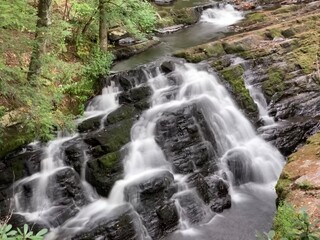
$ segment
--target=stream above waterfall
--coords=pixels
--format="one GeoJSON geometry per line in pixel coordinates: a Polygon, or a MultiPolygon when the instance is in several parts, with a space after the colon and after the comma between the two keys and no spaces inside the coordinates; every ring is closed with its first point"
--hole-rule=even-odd
{"type": "Polygon", "coordinates": [[[154,46],[149,49],[126,60],[118,62],[112,69],[114,71],[124,71],[149,62],[154,61],[159,58],[170,55],[174,52],[221,38],[229,31],[228,26],[235,23],[243,18],[243,13],[236,10],[230,5],[223,5],[219,7],[205,10],[197,23],[187,27],[175,33],[159,36],[160,44],[154,46]]]}

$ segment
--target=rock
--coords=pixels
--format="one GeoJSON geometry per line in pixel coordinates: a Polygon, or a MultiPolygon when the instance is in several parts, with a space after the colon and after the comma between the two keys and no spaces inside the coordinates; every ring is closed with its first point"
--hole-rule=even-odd
{"type": "Polygon", "coordinates": [[[245,151],[241,149],[234,149],[232,150],[227,152],[226,157],[225,155],[225,160],[227,164],[229,169],[233,175],[234,181],[235,184],[238,185],[249,182],[254,180],[254,171],[252,168],[252,164],[250,156],[246,155],[249,154],[245,151]]]}
{"type": "Polygon", "coordinates": [[[43,209],[42,218],[45,224],[55,227],[59,226],[78,212],[80,208],[88,203],[88,200],[84,193],[84,189],[82,187],[81,181],[77,173],[72,168],[63,168],[53,173],[48,179],[48,184],[45,193],[41,192],[40,183],[44,179],[40,178],[35,178],[25,179],[15,187],[16,196],[20,207],[23,211],[32,212],[37,211],[41,208],[39,200],[39,196],[43,198],[43,202],[45,209],[43,209]],[[50,201],[50,206],[45,202],[50,201]],[[42,196],[41,194],[45,194],[47,196],[42,196]]]}
{"type": "Polygon", "coordinates": [[[183,210],[184,214],[185,215],[181,216],[184,220],[189,220],[187,221],[191,224],[197,224],[202,222],[207,219],[208,214],[207,216],[206,208],[204,204],[201,200],[196,193],[191,190],[185,190],[187,191],[179,192],[175,197],[179,203],[180,206],[183,210]]]}
{"type": "Polygon", "coordinates": [[[104,123],[105,126],[111,125],[126,119],[130,119],[135,118],[138,113],[139,115],[139,111],[132,105],[122,105],[117,109],[108,115],[108,116],[104,123]]]}
{"type": "Polygon", "coordinates": [[[170,34],[178,31],[184,28],[186,26],[183,24],[177,24],[179,25],[175,25],[163,28],[158,29],[154,30],[157,32],[155,33],[162,34],[170,34]]]}
{"type": "Polygon", "coordinates": [[[159,171],[157,172],[151,173],[137,180],[125,188],[125,197],[126,201],[130,202],[141,217],[143,223],[152,239],[159,239],[166,235],[169,232],[176,230],[179,223],[179,215],[174,202],[170,199],[176,191],[176,189],[173,184],[173,175],[167,171],[159,171]]]}
{"type": "Polygon", "coordinates": [[[92,159],[87,162],[86,175],[86,180],[96,189],[99,194],[103,196],[108,197],[109,194],[113,186],[116,181],[122,178],[123,171],[123,167],[121,159],[119,152],[113,152],[96,159],[92,159]]]}
{"type": "Polygon", "coordinates": [[[40,221],[32,222],[34,221],[29,221],[22,215],[17,213],[13,213],[10,218],[8,224],[10,224],[14,227],[12,228],[20,228],[22,231],[25,223],[26,224],[30,227],[32,227],[32,231],[34,232],[34,235],[41,230],[46,228],[48,231],[50,226],[49,226],[44,223],[40,221]]]}
{"type": "Polygon", "coordinates": [[[174,71],[175,69],[175,65],[174,65],[175,63],[170,61],[166,61],[164,62],[160,65],[160,69],[166,74],[167,74],[174,71]]]}
{"type": "Polygon", "coordinates": [[[113,28],[115,29],[110,29],[108,32],[108,40],[112,42],[116,42],[120,40],[121,39],[128,37],[128,33],[124,29],[118,28],[113,28]]]}
{"type": "Polygon", "coordinates": [[[221,212],[225,209],[231,207],[231,198],[228,191],[229,186],[225,181],[216,175],[205,177],[199,173],[191,174],[187,181],[190,188],[194,187],[200,197],[206,204],[210,206],[211,210],[215,212],[221,212]]]}
{"type": "Polygon", "coordinates": [[[84,120],[78,124],[77,128],[80,133],[85,133],[87,132],[96,130],[100,128],[102,118],[106,115],[102,114],[104,115],[100,115],[89,118],[84,120]]]}
{"type": "Polygon", "coordinates": [[[154,3],[158,5],[168,5],[173,3],[175,1],[173,0],[154,0],[154,3]]]}
{"type": "MultiPolygon", "coordinates": [[[[160,41],[156,39],[150,39],[152,40],[148,40],[140,42],[133,44],[134,42],[128,40],[127,42],[131,44],[132,45],[124,45],[125,41],[124,40],[121,46],[121,47],[115,49],[113,52],[117,60],[123,60],[147,50],[148,49],[160,43],[160,41]]],[[[121,41],[120,39],[119,43],[120,45],[120,41],[121,41]]]]}
{"type": "Polygon", "coordinates": [[[66,236],[70,236],[70,239],[75,240],[89,240],[93,239],[116,240],[131,240],[142,239],[144,234],[138,216],[128,204],[124,204],[114,209],[110,212],[104,216],[98,219],[93,222],[89,222],[85,227],[75,234],[68,229],[61,229],[58,235],[58,239],[62,239],[66,236]]]}
{"type": "Polygon", "coordinates": [[[142,100],[147,99],[151,96],[152,92],[151,88],[148,86],[140,86],[142,87],[133,88],[128,91],[124,92],[119,95],[119,102],[120,104],[127,103],[137,103],[142,100]]]}
{"type": "Polygon", "coordinates": [[[305,121],[284,121],[279,123],[279,125],[273,126],[266,128],[262,128],[258,130],[265,140],[270,141],[277,147],[282,154],[286,156],[290,154],[295,150],[297,146],[305,141],[310,135],[315,133],[315,132],[320,130],[320,124],[318,120],[314,119],[310,119],[305,121]]]}
{"type": "Polygon", "coordinates": [[[37,148],[27,147],[27,148],[13,152],[5,157],[4,159],[0,161],[0,189],[4,189],[10,186],[13,182],[25,177],[29,176],[35,173],[40,171],[40,165],[42,158],[42,150],[37,148]]]}
{"type": "Polygon", "coordinates": [[[128,46],[133,45],[136,41],[135,39],[130,37],[127,37],[119,40],[119,45],[122,46],[128,46]]]}
{"type": "Polygon", "coordinates": [[[65,153],[64,161],[66,165],[73,167],[76,172],[80,175],[81,175],[81,171],[84,166],[84,162],[86,157],[86,153],[88,149],[87,145],[83,142],[81,138],[76,138],[71,140],[64,143],[63,146],[65,153]]]}

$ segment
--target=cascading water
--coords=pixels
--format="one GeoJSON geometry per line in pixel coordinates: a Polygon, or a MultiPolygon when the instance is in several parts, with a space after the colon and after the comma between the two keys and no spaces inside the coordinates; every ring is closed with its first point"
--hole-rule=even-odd
{"type": "MultiPolygon", "coordinates": [[[[150,239],[148,221],[146,221],[139,191],[146,191],[153,194],[152,187],[175,185],[175,192],[169,196],[175,202],[172,209],[177,209],[180,220],[180,230],[168,236],[167,239],[192,239],[197,234],[203,239],[241,239],[234,236],[228,237],[230,233],[220,232],[221,227],[212,227],[223,223],[229,230],[233,224],[231,219],[242,214],[241,210],[252,206],[255,212],[261,211],[261,206],[256,206],[257,198],[263,195],[272,208],[265,210],[271,216],[274,210],[273,206],[275,198],[274,186],[282,167],[282,157],[278,151],[258,136],[249,122],[236,107],[225,88],[219,82],[215,75],[194,65],[181,63],[175,65],[175,80],[157,70],[156,76],[150,76],[149,83],[153,91],[151,108],[145,111],[131,129],[131,141],[126,147],[126,154],[123,159],[124,169],[123,179],[116,182],[111,191],[108,199],[97,197],[93,194],[89,194],[87,183],[82,179],[83,198],[88,200],[76,204],[80,210],[76,215],[70,214],[69,220],[62,222],[56,220],[55,224],[49,223],[53,228],[47,239],[70,239],[73,235],[76,240],[78,233],[94,227],[102,219],[116,215],[120,212],[130,213],[136,228],[140,229],[139,239],[150,239]],[[197,195],[196,191],[188,183],[189,174],[176,173],[175,169],[158,143],[156,132],[157,125],[165,112],[173,112],[178,108],[194,105],[203,113],[204,119],[208,126],[210,134],[214,135],[218,161],[218,172],[214,179],[229,180],[232,203],[231,209],[215,216],[197,195]],[[198,204],[197,208],[188,213],[189,203],[198,204]],[[205,220],[193,221],[194,214],[205,220]],[[197,222],[203,225],[196,228],[197,222]],[[138,213],[132,213],[132,207],[138,213]],[[147,182],[154,177],[154,182],[147,182]],[[228,175],[226,179],[224,172],[228,175]]],[[[18,192],[15,197],[16,209],[30,220],[40,219],[44,222],[54,214],[54,209],[59,208],[47,194],[51,175],[57,171],[68,168],[63,163],[60,150],[61,145],[66,141],[78,136],[74,136],[57,140],[48,144],[47,157],[42,163],[42,171],[17,183],[22,186],[36,179],[40,180],[39,185],[31,195],[36,198],[35,205],[28,205],[18,192]]],[[[107,114],[117,108],[115,86],[104,91],[105,96],[99,96],[88,106],[87,117],[107,114]]],[[[234,227],[234,232],[246,232],[245,239],[253,239],[254,229],[248,230],[247,226],[234,227]]],[[[270,224],[269,220],[261,219],[262,224],[270,224]]],[[[193,171],[197,171],[195,163],[192,164],[193,171]]],[[[260,225],[254,226],[258,229],[262,229],[260,225]]]]}
{"type": "MultiPolygon", "coordinates": [[[[19,181],[14,184],[14,189],[18,190],[14,197],[14,202],[16,213],[23,215],[30,221],[42,222],[50,226],[59,224],[59,220],[55,220],[55,216],[61,214],[62,208],[57,202],[60,202],[53,196],[56,194],[54,189],[51,189],[54,184],[59,181],[57,176],[61,171],[70,170],[70,167],[66,166],[63,157],[64,152],[61,148],[65,142],[78,138],[79,134],[72,135],[59,133],[57,139],[49,142],[43,150],[43,155],[44,157],[41,162],[41,171],[19,181]]],[[[87,110],[85,114],[86,119],[103,114],[107,115],[118,107],[116,96],[118,92],[118,88],[112,83],[110,87],[105,87],[102,91],[102,95],[95,97],[88,106],[87,110]]],[[[84,171],[82,175],[83,189],[84,194],[82,198],[92,198],[96,195],[88,184],[84,179],[84,171]]],[[[84,153],[84,166],[86,163],[87,157],[84,153]]]]}
{"type": "Polygon", "coordinates": [[[227,4],[219,8],[211,8],[206,10],[202,13],[200,21],[202,22],[206,22],[211,23],[220,27],[231,25],[235,23],[244,18],[243,14],[235,9],[232,5],[227,4]]]}

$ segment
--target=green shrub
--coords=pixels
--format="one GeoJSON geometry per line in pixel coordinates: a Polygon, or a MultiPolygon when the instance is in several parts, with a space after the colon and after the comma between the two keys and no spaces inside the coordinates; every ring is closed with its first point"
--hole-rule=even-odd
{"type": "Polygon", "coordinates": [[[45,234],[49,231],[47,229],[43,229],[38,232],[39,233],[34,234],[27,224],[24,224],[23,230],[17,228],[17,230],[13,230],[12,227],[12,225],[8,224],[4,224],[0,225],[0,239],[3,240],[40,240],[44,239],[45,234]]]}

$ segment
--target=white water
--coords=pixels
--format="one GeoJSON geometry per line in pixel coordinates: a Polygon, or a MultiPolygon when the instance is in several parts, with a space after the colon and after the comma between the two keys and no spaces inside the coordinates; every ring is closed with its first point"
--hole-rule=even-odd
{"type": "MultiPolygon", "coordinates": [[[[229,173],[231,186],[233,176],[226,161],[232,153],[240,156],[245,169],[243,179],[250,183],[243,185],[244,188],[257,191],[263,186],[274,193],[273,188],[282,168],[282,157],[278,151],[257,135],[247,119],[242,115],[224,87],[213,74],[196,69],[195,65],[185,64],[177,67],[176,73],[181,76],[182,81],[178,93],[169,100],[165,95],[177,86],[170,86],[168,79],[159,72],[157,76],[150,78],[149,83],[154,92],[152,98],[152,107],[143,113],[131,130],[131,142],[127,145],[128,153],[124,159],[124,178],[115,183],[108,199],[99,198],[81,209],[75,217],[65,222],[61,228],[71,230],[67,233],[79,231],[109,214],[118,206],[124,203],[124,190],[126,186],[149,178],[163,171],[172,171],[172,167],[155,141],[155,124],[163,112],[194,103],[197,103],[216,138],[218,151],[221,158],[220,168],[224,171],[229,173]]],[[[56,156],[62,143],[70,139],[64,138],[49,143],[47,148],[48,156],[43,162],[42,171],[30,178],[41,178],[40,193],[35,194],[35,210],[20,209],[27,217],[34,220],[45,209],[50,209],[50,201],[46,201],[45,189],[47,185],[47,180],[49,175],[65,165],[60,158],[56,156]]],[[[100,96],[89,105],[89,116],[95,116],[104,113],[108,113],[117,107],[115,91],[105,91],[106,96],[100,96]]],[[[194,236],[197,232],[188,225],[187,221],[181,219],[181,226],[184,236],[194,236]]],[[[179,183],[181,190],[186,190],[185,176],[174,175],[175,180],[179,183]]],[[[243,198],[238,188],[234,186],[231,190],[232,197],[242,202],[243,198]]],[[[48,239],[56,239],[56,232],[55,229],[48,235],[48,239]]],[[[19,210],[19,200],[17,195],[16,205],[19,210]]],[[[29,181],[32,179],[25,179],[21,181],[29,181]]]]}
{"type": "Polygon", "coordinates": [[[206,22],[211,23],[220,27],[222,27],[234,24],[245,17],[244,16],[240,11],[235,10],[233,6],[228,4],[227,4],[220,8],[217,8],[207,9],[202,13],[200,21],[202,22],[206,22]]]}
{"type": "MultiPolygon", "coordinates": [[[[15,183],[16,187],[29,183],[33,185],[32,189],[32,196],[30,201],[30,205],[26,206],[23,203],[23,197],[21,192],[17,192],[14,196],[14,201],[16,212],[25,216],[29,221],[35,221],[40,219],[45,222],[50,219],[50,215],[54,214],[56,206],[53,206],[47,194],[48,186],[51,184],[49,180],[56,172],[64,168],[68,168],[63,161],[63,152],[61,148],[64,143],[77,137],[79,134],[68,135],[64,136],[59,132],[57,139],[49,142],[43,149],[43,155],[44,157],[41,161],[41,171],[33,175],[15,183]]],[[[116,97],[118,93],[118,88],[115,87],[112,81],[111,86],[103,88],[102,94],[95,97],[90,103],[85,113],[86,119],[99,115],[105,114],[105,117],[119,106],[116,97]]],[[[81,178],[83,185],[83,189],[91,200],[96,196],[92,188],[84,179],[84,171],[82,171],[81,178]]],[[[87,158],[86,154],[84,153],[85,158],[84,161],[84,165],[86,164],[87,158]]],[[[77,121],[81,123],[81,120],[77,121]]]]}

